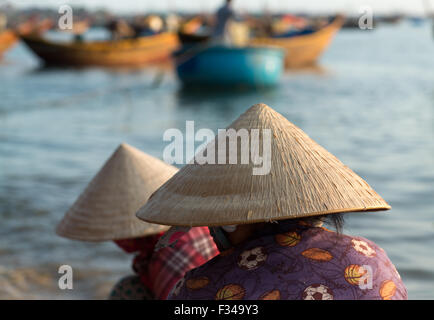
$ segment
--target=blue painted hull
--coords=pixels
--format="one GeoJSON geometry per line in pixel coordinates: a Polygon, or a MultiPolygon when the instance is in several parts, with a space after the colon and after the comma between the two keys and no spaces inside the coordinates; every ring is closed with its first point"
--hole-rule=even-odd
{"type": "Polygon", "coordinates": [[[212,46],[193,53],[192,55],[188,50],[178,54],[177,74],[181,81],[186,85],[236,86],[275,86],[279,81],[284,69],[284,51],[278,48],[264,47],[250,47],[240,48],[221,46],[212,46]]]}

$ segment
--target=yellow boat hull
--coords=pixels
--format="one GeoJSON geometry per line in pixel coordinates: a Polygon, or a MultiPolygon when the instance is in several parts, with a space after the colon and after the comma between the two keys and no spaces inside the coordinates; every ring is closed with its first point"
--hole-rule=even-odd
{"type": "Polygon", "coordinates": [[[300,68],[314,65],[331,42],[334,36],[340,29],[344,21],[344,17],[336,17],[334,21],[325,27],[311,34],[298,36],[287,38],[255,38],[251,40],[251,45],[270,45],[280,47],[285,49],[285,68],[300,68]]]}
{"type": "Polygon", "coordinates": [[[13,45],[14,45],[17,40],[17,37],[14,32],[9,30],[4,30],[6,31],[0,32],[0,56],[8,49],[13,45]]]}
{"type": "Polygon", "coordinates": [[[163,33],[156,35],[131,39],[124,39],[112,41],[79,42],[69,43],[62,43],[49,41],[37,36],[22,36],[22,39],[33,52],[48,64],[66,65],[75,66],[105,66],[118,67],[139,66],[167,61],[170,57],[172,52],[177,48],[179,43],[176,34],[168,33],[163,33]]]}

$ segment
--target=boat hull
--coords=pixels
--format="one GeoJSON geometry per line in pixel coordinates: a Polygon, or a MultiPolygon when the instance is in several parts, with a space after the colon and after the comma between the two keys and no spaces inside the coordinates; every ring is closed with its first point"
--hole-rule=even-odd
{"type": "Polygon", "coordinates": [[[332,41],[333,37],[341,28],[344,22],[344,17],[337,17],[330,24],[319,30],[311,34],[297,36],[286,38],[255,38],[251,40],[251,44],[256,45],[269,45],[281,47],[285,50],[285,68],[299,68],[314,65],[332,41]]]}
{"type": "Polygon", "coordinates": [[[4,30],[6,31],[0,32],[0,58],[4,52],[14,45],[17,40],[17,37],[14,32],[13,32],[9,30],[4,30]]]}
{"type": "Polygon", "coordinates": [[[195,85],[217,86],[221,87],[238,86],[256,87],[257,86],[273,86],[277,84],[283,72],[283,65],[284,51],[277,48],[257,47],[237,48],[221,46],[211,46],[192,54],[188,51],[177,55],[177,74],[183,84],[188,86],[195,85]]]}
{"type": "Polygon", "coordinates": [[[178,47],[178,39],[176,34],[167,33],[133,39],[124,39],[113,41],[83,42],[67,43],[58,43],[49,41],[40,37],[28,36],[23,36],[22,39],[31,50],[47,64],[54,65],[83,66],[106,66],[119,67],[138,66],[167,61],[170,57],[172,52],[178,47]]]}

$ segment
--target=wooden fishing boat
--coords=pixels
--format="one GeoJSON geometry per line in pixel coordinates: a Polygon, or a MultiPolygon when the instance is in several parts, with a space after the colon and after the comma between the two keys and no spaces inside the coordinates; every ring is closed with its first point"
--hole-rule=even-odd
{"type": "Polygon", "coordinates": [[[179,31],[178,33],[178,37],[182,45],[194,45],[199,43],[208,41],[210,38],[210,36],[206,34],[201,34],[190,33],[186,33],[182,31],[179,31]]]}
{"type": "Polygon", "coordinates": [[[13,45],[14,45],[18,38],[14,32],[10,30],[6,30],[2,32],[0,30],[0,57],[1,57],[3,53],[13,45]]]}
{"type": "MultiPolygon", "coordinates": [[[[20,36],[25,35],[41,35],[53,28],[54,24],[54,20],[47,18],[48,19],[39,20],[36,18],[32,18],[18,24],[15,28],[16,33],[20,36]]],[[[75,23],[74,21],[74,25],[75,27],[75,23]]]]}
{"type": "Polygon", "coordinates": [[[268,45],[277,46],[285,49],[285,67],[290,68],[298,68],[313,65],[315,63],[331,42],[334,35],[339,31],[343,24],[345,19],[341,16],[337,16],[331,23],[319,30],[310,34],[300,35],[286,38],[284,37],[274,38],[270,37],[258,38],[253,38],[250,43],[254,45],[268,45]]]}
{"type": "Polygon", "coordinates": [[[267,87],[276,85],[280,79],[284,68],[284,50],[272,47],[233,47],[221,45],[204,45],[204,47],[196,47],[178,52],[175,55],[178,76],[184,85],[188,86],[239,87],[267,87]]]}
{"type": "Polygon", "coordinates": [[[84,66],[99,66],[122,67],[140,66],[155,63],[163,62],[170,58],[171,54],[178,46],[178,39],[175,33],[162,33],[157,35],[135,38],[105,41],[81,42],[72,42],[66,43],[49,41],[39,36],[28,35],[22,37],[23,42],[38,56],[48,64],[53,65],[84,66]]]}

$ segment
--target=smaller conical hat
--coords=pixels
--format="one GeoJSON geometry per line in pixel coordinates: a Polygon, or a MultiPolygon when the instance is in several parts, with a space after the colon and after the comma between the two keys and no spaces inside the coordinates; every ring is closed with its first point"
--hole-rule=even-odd
{"type": "MultiPolygon", "coordinates": [[[[218,226],[253,223],[347,212],[387,210],[390,206],[360,177],[283,116],[264,104],[255,104],[228,127],[238,131],[242,129],[247,130],[251,142],[253,129],[266,129],[271,130],[270,163],[270,172],[262,175],[254,175],[252,170],[255,166],[251,160],[246,164],[229,164],[229,152],[225,152],[226,164],[200,164],[193,162],[184,167],[152,195],[147,204],[138,211],[137,216],[147,222],[179,226],[218,226]]],[[[214,149],[220,136],[216,135],[216,140],[210,143],[217,157],[219,151],[214,149]]],[[[260,134],[259,147],[263,146],[264,134],[260,134]]],[[[237,154],[240,155],[240,143],[237,143],[237,154]]]]}
{"type": "Polygon", "coordinates": [[[153,234],[167,230],[167,227],[143,222],[135,216],[136,211],[146,202],[152,193],[177,172],[177,168],[169,165],[158,159],[146,154],[135,148],[126,144],[121,144],[68,211],[57,227],[56,232],[61,236],[78,240],[91,241],[98,241],[115,240],[139,237],[153,234]]]}

